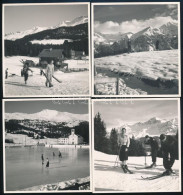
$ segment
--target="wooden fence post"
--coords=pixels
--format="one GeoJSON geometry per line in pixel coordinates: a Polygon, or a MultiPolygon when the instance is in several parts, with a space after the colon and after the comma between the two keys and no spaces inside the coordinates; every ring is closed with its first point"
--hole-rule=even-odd
{"type": "Polygon", "coordinates": [[[119,76],[117,77],[116,88],[116,95],[119,95],[119,76]]]}

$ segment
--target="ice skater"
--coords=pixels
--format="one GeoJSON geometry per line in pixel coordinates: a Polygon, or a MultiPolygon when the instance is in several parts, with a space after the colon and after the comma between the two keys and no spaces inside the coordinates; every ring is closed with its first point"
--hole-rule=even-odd
{"type": "Polygon", "coordinates": [[[47,64],[46,73],[47,79],[46,80],[46,84],[45,82],[46,87],[47,87],[49,83],[49,87],[53,87],[52,81],[52,77],[54,74],[54,67],[53,60],[51,60],[50,63],[47,64]]]}
{"type": "Polygon", "coordinates": [[[176,136],[162,134],[160,135],[161,145],[161,150],[163,158],[163,165],[166,170],[164,173],[164,175],[172,175],[170,174],[174,173],[172,169],[172,167],[175,161],[177,152],[178,150],[178,140],[176,136]]]}
{"type": "Polygon", "coordinates": [[[151,137],[148,135],[146,135],[145,138],[145,142],[143,143],[148,144],[151,146],[151,151],[152,163],[149,168],[151,168],[156,167],[156,163],[157,155],[159,147],[158,142],[155,138],[151,137]]]}
{"type": "Polygon", "coordinates": [[[60,151],[59,152],[59,158],[62,158],[62,155],[60,151]]]}
{"type": "Polygon", "coordinates": [[[43,154],[41,155],[42,165],[44,164],[44,158],[43,154]]]}
{"type": "Polygon", "coordinates": [[[49,166],[49,159],[47,157],[46,168],[50,167],[49,166]]]}
{"type": "Polygon", "coordinates": [[[121,166],[124,172],[124,173],[128,173],[126,172],[132,173],[128,168],[127,164],[128,156],[128,149],[130,144],[130,140],[128,134],[127,136],[126,130],[127,129],[123,128],[122,127],[121,132],[118,137],[119,154],[119,158],[121,162],[121,166]]]}

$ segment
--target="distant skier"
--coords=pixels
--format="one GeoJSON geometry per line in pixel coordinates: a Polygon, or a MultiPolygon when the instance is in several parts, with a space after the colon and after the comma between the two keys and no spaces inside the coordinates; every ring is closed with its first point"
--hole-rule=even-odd
{"type": "Polygon", "coordinates": [[[29,67],[29,66],[26,62],[23,68],[23,73],[25,84],[27,84],[27,82],[29,74],[28,73],[29,71],[33,72],[29,67]]]}
{"type": "Polygon", "coordinates": [[[161,150],[163,157],[163,165],[166,170],[164,173],[166,175],[171,175],[173,172],[172,167],[175,161],[177,155],[176,155],[178,152],[178,138],[175,136],[162,134],[160,135],[161,145],[161,150]]]}
{"type": "Polygon", "coordinates": [[[5,79],[9,78],[8,77],[8,67],[5,71],[5,79]]]}
{"type": "Polygon", "coordinates": [[[121,162],[121,166],[124,172],[124,173],[131,172],[128,168],[127,164],[128,156],[128,149],[130,144],[130,140],[128,134],[127,136],[126,130],[127,129],[123,128],[122,127],[121,132],[118,137],[118,145],[120,149],[119,150],[119,158],[121,162]]]}
{"type": "Polygon", "coordinates": [[[53,156],[54,158],[55,154],[53,151],[53,156]]]}
{"type": "Polygon", "coordinates": [[[145,137],[145,144],[149,144],[151,147],[151,151],[152,163],[150,167],[155,167],[156,165],[156,160],[159,147],[158,142],[156,139],[147,135],[145,137]]]}
{"type": "Polygon", "coordinates": [[[41,155],[42,165],[44,164],[44,158],[43,154],[41,155]]]}
{"type": "Polygon", "coordinates": [[[59,158],[62,158],[62,155],[60,151],[59,152],[59,158]]]}
{"type": "Polygon", "coordinates": [[[54,74],[54,67],[53,60],[51,60],[50,63],[48,63],[46,70],[46,75],[48,79],[46,79],[46,84],[45,82],[46,86],[49,84],[49,87],[53,87],[52,82],[52,77],[54,74]]]}
{"type": "Polygon", "coordinates": [[[46,166],[48,169],[49,165],[49,159],[47,158],[46,166]]]}

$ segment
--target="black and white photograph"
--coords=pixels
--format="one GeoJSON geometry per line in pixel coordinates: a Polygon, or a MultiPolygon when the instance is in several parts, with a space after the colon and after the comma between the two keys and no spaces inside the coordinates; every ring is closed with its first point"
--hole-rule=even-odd
{"type": "Polygon", "coordinates": [[[176,97],[180,96],[180,80],[181,76],[180,65],[180,2],[154,2],[144,3],[92,3],[92,51],[93,89],[92,94],[97,97],[106,96],[123,96],[144,97],[148,96],[153,97],[161,96],[164,97],[168,95],[172,97],[176,97]]]}
{"type": "Polygon", "coordinates": [[[9,193],[38,192],[90,192],[92,188],[91,185],[91,170],[90,161],[91,157],[90,148],[91,144],[90,129],[90,99],[78,99],[38,99],[34,100],[28,99],[4,100],[3,105],[4,112],[3,137],[4,144],[3,148],[4,152],[4,191],[9,193]]]}
{"type": "Polygon", "coordinates": [[[90,3],[63,3],[51,4],[53,3],[41,4],[36,4],[3,4],[3,31],[2,35],[3,43],[3,78],[4,84],[3,92],[5,97],[51,97],[57,97],[61,95],[64,97],[69,96],[75,97],[82,96],[89,96],[91,87],[90,80],[90,37],[90,3]]]}
{"type": "Polygon", "coordinates": [[[120,100],[116,99],[107,99],[109,100],[98,99],[93,100],[92,121],[92,130],[93,144],[92,149],[93,159],[93,191],[96,193],[108,192],[112,193],[119,192],[181,192],[181,146],[180,113],[180,102],[178,98],[159,98],[137,99],[133,99],[120,100]]]}

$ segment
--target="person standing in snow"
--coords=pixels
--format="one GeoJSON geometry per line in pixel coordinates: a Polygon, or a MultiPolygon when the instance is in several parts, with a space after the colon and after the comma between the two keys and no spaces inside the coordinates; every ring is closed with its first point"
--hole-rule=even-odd
{"type": "Polygon", "coordinates": [[[28,73],[29,71],[33,72],[29,67],[29,66],[26,62],[23,68],[23,73],[25,84],[27,84],[27,82],[29,75],[28,73]]]}
{"type": "Polygon", "coordinates": [[[151,150],[152,164],[151,163],[150,167],[155,167],[156,165],[156,160],[159,147],[158,142],[156,139],[147,135],[145,137],[145,144],[147,144],[151,146],[151,150]]]}
{"type": "Polygon", "coordinates": [[[8,77],[8,67],[5,71],[5,79],[9,78],[8,77]]]}
{"type": "Polygon", "coordinates": [[[128,134],[127,136],[126,129],[124,128],[122,128],[120,133],[118,137],[119,154],[119,158],[121,162],[121,166],[125,174],[126,173],[128,172],[127,159],[128,161],[128,149],[130,144],[130,140],[128,134]]]}
{"type": "Polygon", "coordinates": [[[46,70],[46,75],[48,79],[46,79],[46,83],[45,83],[47,87],[48,82],[49,83],[49,87],[53,87],[52,82],[52,77],[54,74],[54,67],[53,60],[51,60],[50,63],[48,63],[46,70]]]}
{"type": "Polygon", "coordinates": [[[162,134],[160,135],[161,145],[161,150],[163,158],[163,165],[166,170],[164,173],[166,175],[171,175],[173,172],[172,167],[175,161],[177,152],[178,150],[178,138],[175,136],[162,134]]]}

